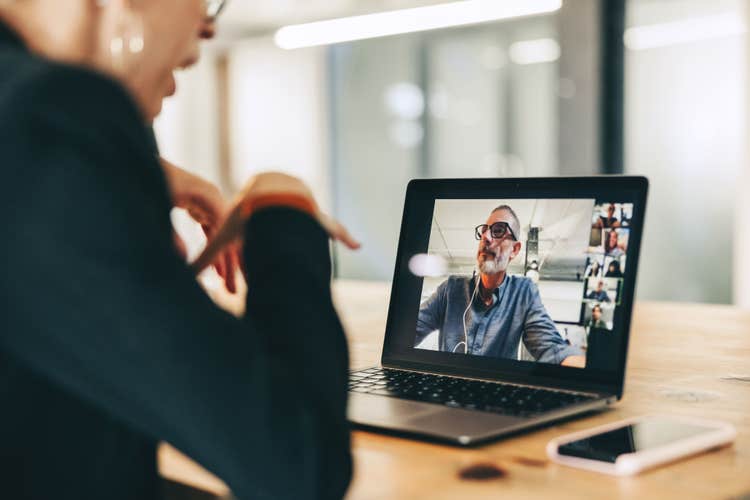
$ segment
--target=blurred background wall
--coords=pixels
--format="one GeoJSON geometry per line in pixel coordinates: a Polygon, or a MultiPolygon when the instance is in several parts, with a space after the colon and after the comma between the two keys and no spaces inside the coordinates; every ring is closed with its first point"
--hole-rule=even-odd
{"type": "Polygon", "coordinates": [[[343,221],[366,246],[357,254],[338,248],[334,257],[337,277],[388,281],[392,275],[406,182],[416,177],[588,175],[619,172],[649,176],[651,189],[638,287],[639,299],[741,304],[750,308],[750,200],[748,133],[750,71],[748,63],[750,10],[745,0],[563,0],[560,8],[548,13],[470,26],[287,51],[274,43],[275,30],[290,24],[441,3],[437,1],[397,0],[232,0],[221,20],[219,39],[206,45],[200,65],[178,76],[178,95],[169,100],[155,127],[164,156],[216,183],[229,196],[253,173],[272,168],[300,176],[310,184],[324,208],[343,221]]]}

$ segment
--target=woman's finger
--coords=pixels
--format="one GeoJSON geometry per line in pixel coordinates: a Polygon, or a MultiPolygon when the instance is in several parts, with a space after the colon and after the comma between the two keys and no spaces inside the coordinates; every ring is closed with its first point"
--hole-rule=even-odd
{"type": "Polygon", "coordinates": [[[219,256],[220,257],[214,260],[213,265],[212,265],[216,272],[222,279],[222,280],[225,279],[226,273],[225,263],[223,257],[219,256]]]}
{"type": "Polygon", "coordinates": [[[225,263],[225,277],[224,275],[225,286],[227,290],[230,294],[235,294],[237,290],[236,285],[236,264],[234,259],[234,255],[231,249],[231,245],[223,254],[223,259],[225,263]]]}
{"type": "Polygon", "coordinates": [[[217,259],[227,245],[234,243],[241,235],[243,224],[243,219],[240,208],[236,207],[229,215],[222,226],[208,242],[203,252],[191,266],[196,275],[198,274],[217,259]]]}
{"type": "Polygon", "coordinates": [[[343,225],[331,217],[323,213],[319,213],[318,216],[319,221],[330,237],[343,243],[349,248],[353,250],[360,249],[361,245],[349,232],[343,225]]]}
{"type": "MultiPolygon", "coordinates": [[[[196,274],[200,273],[205,267],[218,260],[224,261],[224,272],[220,273],[224,279],[228,290],[233,291],[236,287],[236,280],[230,274],[235,272],[237,266],[245,267],[239,254],[237,242],[241,238],[244,225],[243,204],[239,203],[231,212],[220,229],[210,238],[206,247],[203,252],[191,266],[196,274]],[[222,257],[222,253],[235,252],[237,258],[228,260],[222,257]],[[234,247],[228,250],[228,246],[234,247]]],[[[318,221],[332,239],[340,241],[353,250],[359,249],[361,245],[349,232],[343,225],[328,215],[318,212],[317,217],[318,221]]]]}
{"type": "Polygon", "coordinates": [[[242,271],[243,276],[247,276],[246,272],[246,268],[244,260],[242,243],[238,241],[234,246],[235,257],[237,261],[239,269],[242,271]]]}

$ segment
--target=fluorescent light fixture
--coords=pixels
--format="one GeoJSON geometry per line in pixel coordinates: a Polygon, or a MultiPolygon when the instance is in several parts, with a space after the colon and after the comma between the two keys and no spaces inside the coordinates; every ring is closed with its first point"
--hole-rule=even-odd
{"type": "Polygon", "coordinates": [[[626,47],[631,50],[644,50],[739,35],[746,33],[747,27],[739,16],[732,14],[722,14],[713,16],[701,17],[666,23],[634,27],[626,30],[624,40],[626,47]]]}
{"type": "Polygon", "coordinates": [[[291,49],[332,44],[395,35],[509,19],[555,12],[561,8],[563,0],[465,0],[429,6],[391,11],[283,27],[276,32],[275,41],[278,46],[285,49],[291,49]]]}
{"type": "Polygon", "coordinates": [[[519,65],[525,65],[552,62],[557,61],[560,57],[561,51],[560,46],[556,40],[548,38],[543,39],[531,40],[512,43],[509,49],[509,55],[512,62],[519,65]]]}

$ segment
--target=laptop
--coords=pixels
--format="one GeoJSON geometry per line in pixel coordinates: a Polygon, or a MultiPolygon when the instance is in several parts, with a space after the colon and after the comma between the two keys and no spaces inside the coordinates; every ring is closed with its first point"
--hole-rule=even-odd
{"type": "Polygon", "coordinates": [[[617,402],[623,395],[626,360],[648,186],[644,177],[605,176],[589,178],[469,179],[414,180],[408,184],[380,367],[350,372],[348,419],[355,427],[470,446],[599,409],[617,402]]]}

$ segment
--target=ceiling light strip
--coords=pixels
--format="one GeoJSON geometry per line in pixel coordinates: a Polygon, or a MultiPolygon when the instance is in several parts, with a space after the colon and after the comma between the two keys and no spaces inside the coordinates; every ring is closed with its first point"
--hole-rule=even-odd
{"type": "Polygon", "coordinates": [[[276,32],[275,41],[278,46],[285,49],[293,49],[331,44],[446,28],[551,13],[562,8],[562,0],[466,0],[429,6],[391,11],[374,14],[349,17],[283,27],[276,32]]]}

